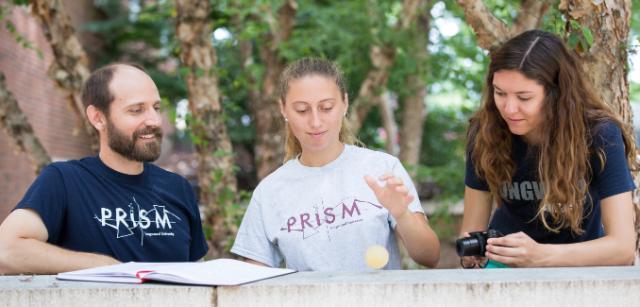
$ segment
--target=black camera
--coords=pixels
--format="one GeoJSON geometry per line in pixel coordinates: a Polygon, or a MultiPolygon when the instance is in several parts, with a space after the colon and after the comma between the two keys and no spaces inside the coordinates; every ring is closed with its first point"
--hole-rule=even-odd
{"type": "Polygon", "coordinates": [[[456,249],[457,253],[460,257],[465,256],[479,256],[483,257],[485,256],[487,241],[490,238],[494,238],[501,237],[504,235],[496,230],[490,229],[486,231],[476,232],[471,232],[468,237],[461,238],[456,241],[456,249]]]}

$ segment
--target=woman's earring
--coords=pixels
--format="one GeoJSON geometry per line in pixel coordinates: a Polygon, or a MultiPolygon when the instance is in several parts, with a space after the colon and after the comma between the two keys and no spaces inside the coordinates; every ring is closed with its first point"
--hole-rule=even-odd
{"type": "Polygon", "coordinates": [[[288,118],[284,117],[286,118],[284,118],[285,122],[288,122],[288,118]]]}

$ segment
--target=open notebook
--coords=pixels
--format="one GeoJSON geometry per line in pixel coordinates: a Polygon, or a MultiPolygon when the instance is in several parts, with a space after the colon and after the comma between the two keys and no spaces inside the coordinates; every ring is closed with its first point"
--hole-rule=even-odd
{"type": "Polygon", "coordinates": [[[62,273],[57,274],[56,278],[62,280],[131,283],[142,283],[146,281],[153,281],[169,283],[213,286],[224,285],[238,285],[270,278],[295,272],[295,270],[265,267],[231,259],[217,259],[204,262],[158,263],[132,262],[81,270],[62,273]]]}

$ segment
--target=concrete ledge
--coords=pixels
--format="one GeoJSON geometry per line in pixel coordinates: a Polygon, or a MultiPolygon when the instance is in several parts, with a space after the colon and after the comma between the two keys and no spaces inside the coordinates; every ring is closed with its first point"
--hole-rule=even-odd
{"type": "Polygon", "coordinates": [[[216,288],[152,284],[136,285],[56,281],[53,276],[37,276],[33,277],[17,276],[0,277],[0,300],[2,306],[213,306],[225,307],[234,306],[346,306],[350,307],[361,306],[515,306],[520,307],[539,306],[637,306],[640,301],[640,267],[595,267],[585,268],[462,270],[381,271],[357,273],[331,273],[303,272],[241,286],[216,288]]]}
{"type": "Polygon", "coordinates": [[[427,270],[405,271],[382,271],[359,274],[298,273],[280,278],[234,288],[218,288],[218,306],[369,306],[516,306],[520,307],[535,306],[637,306],[640,302],[640,267],[597,267],[593,268],[506,269],[480,270],[427,270]]]}
{"type": "Polygon", "coordinates": [[[133,285],[128,284],[78,282],[62,281],[56,280],[54,276],[0,276],[0,305],[8,307],[19,306],[149,306],[157,307],[162,306],[215,306],[215,288],[209,287],[189,287],[172,285],[152,284],[133,285]]]}

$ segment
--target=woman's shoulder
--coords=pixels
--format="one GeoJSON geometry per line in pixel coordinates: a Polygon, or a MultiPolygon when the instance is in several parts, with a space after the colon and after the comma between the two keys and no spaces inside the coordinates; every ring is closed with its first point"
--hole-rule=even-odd
{"type": "Polygon", "coordinates": [[[392,155],[385,152],[380,151],[354,145],[347,145],[347,150],[349,150],[349,159],[355,161],[360,161],[365,163],[378,162],[395,163],[399,161],[398,158],[392,155]]]}
{"type": "Polygon", "coordinates": [[[287,161],[282,165],[261,180],[256,188],[257,189],[261,187],[272,185],[275,183],[277,183],[287,177],[287,174],[290,174],[296,166],[296,159],[292,159],[287,161]]]}
{"type": "Polygon", "coordinates": [[[606,119],[598,122],[593,125],[591,129],[592,144],[597,147],[612,144],[619,144],[622,140],[622,130],[618,123],[611,119],[606,119]]]}

